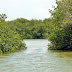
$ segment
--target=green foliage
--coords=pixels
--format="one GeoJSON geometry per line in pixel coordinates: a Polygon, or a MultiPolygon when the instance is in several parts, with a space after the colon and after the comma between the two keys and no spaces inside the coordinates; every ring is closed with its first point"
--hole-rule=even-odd
{"type": "Polygon", "coordinates": [[[13,21],[8,21],[8,23],[11,30],[12,28],[12,31],[15,31],[20,35],[21,39],[38,39],[47,38],[47,28],[45,24],[40,20],[30,20],[30,21],[26,19],[20,18],[21,19],[17,19],[13,21]],[[10,26],[10,24],[11,24],[11,25],[10,26]]]}
{"type": "Polygon", "coordinates": [[[25,49],[25,44],[21,42],[21,40],[19,34],[15,31],[9,28],[11,27],[8,27],[12,25],[7,22],[3,22],[1,23],[0,24],[0,54],[6,53],[7,51],[7,53],[10,52],[16,52],[14,51],[25,49]]]}
{"type": "Polygon", "coordinates": [[[13,21],[7,21],[3,20],[5,19],[5,16],[2,20],[1,18],[0,29],[0,54],[8,52],[16,52],[14,51],[25,49],[25,44],[21,42],[21,40],[26,39],[33,39],[31,38],[35,39],[39,38],[37,39],[46,38],[47,38],[47,28],[45,24],[40,20],[30,20],[30,21],[26,19],[23,18],[17,19],[13,21]]]}
{"type": "Polygon", "coordinates": [[[6,14],[0,14],[0,23],[4,21],[5,21],[6,17],[7,18],[6,14]]]}
{"type": "Polygon", "coordinates": [[[57,3],[57,8],[56,8],[52,11],[50,11],[52,15],[52,24],[51,22],[52,26],[51,24],[52,31],[51,29],[51,35],[50,33],[48,39],[51,40],[51,44],[52,43],[50,48],[48,49],[61,50],[72,50],[72,45],[70,45],[71,41],[72,43],[71,38],[70,36],[72,35],[72,4],[71,0],[63,0],[55,2],[57,3]]]}
{"type": "Polygon", "coordinates": [[[23,18],[19,18],[15,20],[11,21],[6,21],[5,23],[5,19],[8,17],[4,14],[0,14],[0,54],[7,52],[13,52],[17,50],[25,49],[25,44],[21,42],[21,40],[26,39],[47,39],[51,41],[51,45],[47,45],[49,46],[49,49],[58,50],[72,50],[72,44],[71,46],[72,40],[72,36],[71,38],[72,34],[72,0],[57,0],[56,2],[57,6],[55,9],[55,6],[53,12],[51,9],[50,12],[52,16],[51,18],[42,20],[28,20],[23,18]]]}

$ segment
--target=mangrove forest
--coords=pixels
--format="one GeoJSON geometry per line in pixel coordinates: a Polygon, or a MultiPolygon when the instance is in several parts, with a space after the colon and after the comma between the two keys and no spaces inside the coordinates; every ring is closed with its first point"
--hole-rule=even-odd
{"type": "Polygon", "coordinates": [[[57,7],[52,7],[55,9],[53,10],[49,10],[50,14],[51,12],[51,17],[47,19],[47,18],[43,20],[39,20],[33,19],[29,20],[24,18],[18,18],[14,20],[10,21],[6,21],[7,15],[5,14],[0,14],[0,54],[14,52],[18,50],[22,50],[27,48],[26,47],[25,43],[22,42],[22,40],[27,39],[47,39],[51,42],[49,46],[48,44],[48,49],[53,50],[72,50],[72,0],[58,0],[56,1],[57,7]]]}

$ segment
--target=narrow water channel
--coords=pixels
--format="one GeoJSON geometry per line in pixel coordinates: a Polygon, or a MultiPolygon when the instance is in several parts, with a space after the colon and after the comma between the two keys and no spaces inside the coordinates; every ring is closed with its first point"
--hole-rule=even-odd
{"type": "Polygon", "coordinates": [[[25,50],[18,52],[13,53],[4,55],[0,55],[0,72],[72,72],[72,52],[70,51],[52,51],[48,50],[48,46],[47,46],[49,42],[47,39],[28,39],[23,41],[27,44],[25,45],[29,48],[26,50],[25,50]]]}

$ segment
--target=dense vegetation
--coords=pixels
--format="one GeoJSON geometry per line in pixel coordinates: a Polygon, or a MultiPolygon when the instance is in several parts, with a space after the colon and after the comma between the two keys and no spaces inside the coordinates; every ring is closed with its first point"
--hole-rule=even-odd
{"type": "Polygon", "coordinates": [[[41,21],[43,20],[29,20],[22,18],[18,19],[20,18],[17,19],[13,21],[9,21],[7,22],[12,25],[9,25],[10,28],[15,31],[20,35],[21,39],[39,39],[48,38],[47,31],[47,26],[41,21]]]}
{"type": "Polygon", "coordinates": [[[50,35],[49,33],[48,39],[51,40],[52,46],[51,44],[49,49],[60,50],[72,50],[72,0],[61,0],[60,2],[60,0],[56,2],[57,4],[57,8],[53,8],[55,9],[52,11],[50,9],[50,11],[52,15],[52,19],[50,20],[52,20],[50,24],[52,26],[48,27],[52,30],[50,30],[50,35]]]}
{"type": "Polygon", "coordinates": [[[26,39],[47,39],[51,41],[51,44],[49,45],[49,49],[58,50],[72,50],[72,0],[60,0],[62,1],[58,0],[60,1],[56,1],[57,7],[53,9],[55,10],[51,11],[53,10],[50,10],[51,16],[52,14],[51,18],[46,19],[42,20],[33,20],[35,19],[29,20],[22,18],[11,21],[6,21],[4,20],[8,17],[4,14],[1,15],[0,13],[0,53],[11,52],[13,52],[17,50],[25,49],[25,44],[21,42],[21,40],[26,39]]]}
{"type": "Polygon", "coordinates": [[[14,52],[18,50],[21,50],[26,48],[24,43],[22,43],[19,34],[17,32],[12,30],[12,29],[9,27],[9,25],[12,25],[4,21],[4,18],[6,18],[5,16],[6,16],[5,14],[0,15],[0,54],[6,53],[7,52],[8,53],[8,52],[14,52]],[[4,15],[4,18],[1,16],[4,15]],[[2,18],[1,18],[2,17],[2,18]],[[3,19],[2,19],[3,18],[3,19]]]}

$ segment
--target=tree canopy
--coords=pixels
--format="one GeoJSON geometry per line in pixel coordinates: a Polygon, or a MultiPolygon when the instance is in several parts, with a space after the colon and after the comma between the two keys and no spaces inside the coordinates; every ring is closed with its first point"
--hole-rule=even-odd
{"type": "Polygon", "coordinates": [[[56,8],[52,11],[50,11],[52,15],[52,22],[53,28],[51,25],[52,28],[51,33],[48,38],[48,39],[52,41],[52,47],[51,45],[50,49],[54,49],[57,50],[55,49],[62,50],[72,50],[72,45],[71,44],[72,40],[71,42],[72,28],[72,0],[63,0],[55,2],[57,3],[57,8],[56,8]]]}
{"type": "Polygon", "coordinates": [[[0,14],[0,53],[13,52],[17,50],[20,50],[25,49],[25,43],[21,43],[23,42],[20,40],[27,39],[47,39],[51,41],[51,44],[47,46],[49,46],[49,49],[56,50],[72,50],[72,0],[57,0],[56,2],[57,6],[57,7],[53,9],[55,10],[51,10],[49,11],[51,14],[51,18],[46,19],[42,20],[34,20],[36,19],[28,20],[23,18],[19,18],[12,21],[5,21],[6,17],[7,18],[6,14],[0,14]]]}

